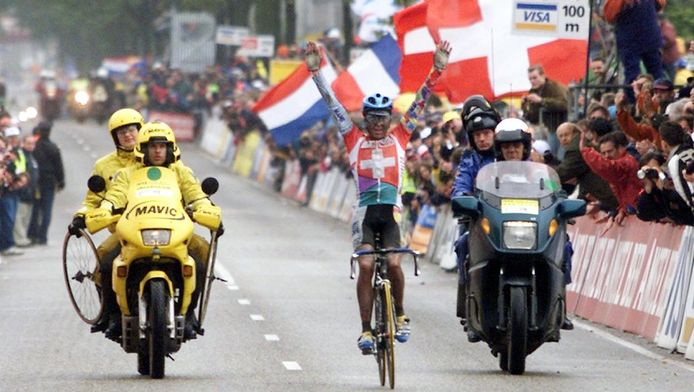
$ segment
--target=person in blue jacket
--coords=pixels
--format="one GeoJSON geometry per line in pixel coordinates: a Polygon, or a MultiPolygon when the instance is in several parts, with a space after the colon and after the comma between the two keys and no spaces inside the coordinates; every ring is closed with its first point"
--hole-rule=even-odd
{"type": "MultiPolygon", "coordinates": [[[[463,106],[462,113],[463,126],[469,140],[470,148],[465,151],[458,167],[451,197],[473,194],[475,186],[475,179],[480,169],[485,165],[495,161],[496,153],[494,147],[495,128],[501,120],[500,116],[487,100],[480,95],[472,95],[466,99],[463,106]]],[[[457,264],[459,276],[457,308],[456,315],[461,318],[461,323],[465,326],[466,320],[464,301],[464,286],[466,278],[464,263],[467,257],[468,251],[468,231],[461,227],[462,235],[455,241],[454,246],[457,257],[457,264]]],[[[473,341],[479,341],[478,337],[468,330],[468,340],[473,341]]]]}

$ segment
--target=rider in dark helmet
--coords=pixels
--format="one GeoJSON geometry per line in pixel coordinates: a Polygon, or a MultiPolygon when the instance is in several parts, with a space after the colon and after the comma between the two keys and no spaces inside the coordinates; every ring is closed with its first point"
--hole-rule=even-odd
{"type": "MultiPolygon", "coordinates": [[[[466,99],[463,106],[462,113],[463,126],[468,138],[471,148],[465,151],[458,167],[453,189],[452,196],[472,195],[474,191],[474,185],[477,174],[484,165],[494,162],[496,158],[494,140],[496,127],[501,121],[501,117],[486,99],[480,95],[472,95],[466,99]]],[[[457,263],[459,274],[459,280],[457,314],[464,326],[466,321],[464,291],[464,286],[466,281],[465,264],[468,252],[467,230],[461,227],[462,234],[456,241],[454,246],[457,256],[457,263]]],[[[472,342],[480,341],[480,337],[469,330],[467,339],[472,342]]]]}
{"type": "Polygon", "coordinates": [[[497,125],[501,120],[500,116],[485,98],[480,95],[474,95],[467,98],[463,106],[462,113],[463,127],[468,136],[469,143],[472,149],[465,152],[459,165],[453,189],[453,196],[467,195],[472,194],[476,175],[481,167],[495,160],[494,139],[494,131],[497,125]]]}

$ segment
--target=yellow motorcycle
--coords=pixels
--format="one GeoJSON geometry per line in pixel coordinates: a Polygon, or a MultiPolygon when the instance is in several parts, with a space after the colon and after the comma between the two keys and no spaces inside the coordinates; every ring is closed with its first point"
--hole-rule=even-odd
{"type": "MultiPolygon", "coordinates": [[[[90,211],[85,216],[86,229],[93,234],[115,223],[115,231],[121,243],[121,254],[113,261],[112,284],[122,315],[122,333],[121,346],[126,353],[138,353],[138,372],[143,375],[149,374],[152,378],[163,378],[165,374],[165,360],[168,355],[178,351],[185,340],[184,335],[186,315],[194,297],[197,274],[203,274],[198,313],[201,334],[209,296],[216,255],[217,239],[222,216],[208,210],[193,212],[183,207],[181,194],[174,171],[164,167],[151,166],[136,170],[132,175],[128,192],[128,205],[121,211],[115,211],[111,214],[101,209],[90,211]],[[193,234],[194,222],[211,229],[210,247],[206,271],[196,271],[196,263],[188,253],[187,246],[193,234]]],[[[104,191],[105,185],[103,178],[95,176],[89,179],[89,189],[98,195],[104,191]]],[[[213,178],[206,178],[202,184],[202,189],[208,196],[217,192],[218,182],[213,178]]]]}

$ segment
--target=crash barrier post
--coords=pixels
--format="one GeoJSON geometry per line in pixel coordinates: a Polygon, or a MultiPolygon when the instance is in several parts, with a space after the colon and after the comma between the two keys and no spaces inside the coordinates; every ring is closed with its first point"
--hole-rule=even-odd
{"type": "Polygon", "coordinates": [[[211,116],[207,118],[200,141],[200,147],[206,151],[218,160],[222,159],[228,147],[228,143],[231,138],[231,133],[228,129],[226,124],[223,120],[219,118],[219,109],[215,107],[211,116]]]}
{"type": "Polygon", "coordinates": [[[150,110],[148,113],[149,121],[161,121],[169,125],[174,132],[176,140],[180,142],[186,142],[193,141],[195,138],[194,128],[195,122],[192,114],[172,112],[154,110],[150,110]]]}
{"type": "Polygon", "coordinates": [[[457,219],[454,218],[451,206],[449,203],[437,207],[438,210],[436,222],[428,249],[428,253],[427,257],[432,263],[437,264],[442,268],[448,270],[454,269],[457,266],[456,257],[453,247],[453,243],[457,239],[458,229],[457,219]]]}
{"type": "Polygon", "coordinates": [[[432,238],[435,224],[436,224],[437,218],[436,208],[429,204],[424,204],[421,208],[414,228],[410,240],[409,247],[424,255],[428,255],[428,253],[432,238]]]}
{"type": "Polygon", "coordinates": [[[245,135],[239,144],[235,156],[232,167],[233,172],[245,177],[250,177],[256,151],[260,144],[261,139],[258,131],[254,130],[245,135]]]}
{"type": "Polygon", "coordinates": [[[689,238],[684,235],[685,227],[643,222],[630,215],[621,227],[615,227],[603,234],[604,225],[597,225],[590,217],[582,217],[568,229],[575,251],[573,259],[573,283],[567,287],[567,305],[569,311],[595,322],[640,335],[652,341],[659,339],[662,344],[672,346],[680,338],[685,319],[682,309],[682,303],[692,289],[691,274],[692,252],[689,238]],[[677,282],[688,282],[687,288],[677,282]],[[670,331],[670,338],[666,338],[666,331],[670,331]]]}

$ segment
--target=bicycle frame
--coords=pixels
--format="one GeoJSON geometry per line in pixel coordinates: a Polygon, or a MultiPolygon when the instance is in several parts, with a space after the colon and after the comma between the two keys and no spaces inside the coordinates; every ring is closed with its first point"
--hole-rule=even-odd
{"type": "Polygon", "coordinates": [[[391,283],[388,277],[388,260],[390,255],[407,253],[412,255],[414,259],[415,269],[414,273],[416,277],[420,273],[417,260],[419,253],[407,248],[396,248],[380,249],[377,244],[376,250],[365,250],[357,251],[352,255],[350,264],[351,268],[350,279],[356,279],[355,262],[359,257],[371,255],[375,256],[375,272],[373,280],[373,310],[375,314],[375,334],[376,342],[373,353],[379,367],[380,385],[385,386],[385,376],[387,367],[391,390],[394,388],[395,377],[394,372],[395,363],[394,346],[395,324],[395,309],[391,283]]]}

